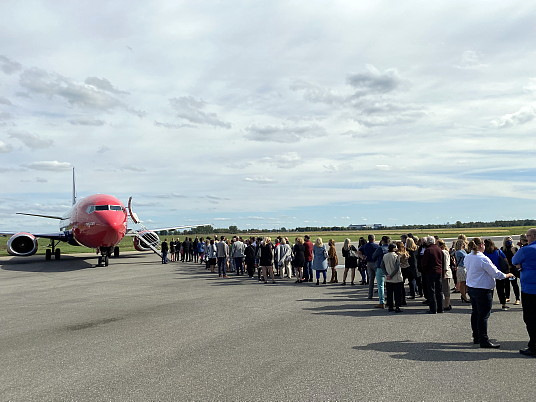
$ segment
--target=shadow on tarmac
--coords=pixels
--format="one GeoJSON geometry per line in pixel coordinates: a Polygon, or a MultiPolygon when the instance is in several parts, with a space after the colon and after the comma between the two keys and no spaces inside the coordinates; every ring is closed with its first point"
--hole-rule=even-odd
{"type": "Polygon", "coordinates": [[[414,342],[408,340],[404,341],[396,341],[372,343],[364,346],[354,346],[352,349],[360,351],[373,351],[391,353],[391,358],[404,360],[423,361],[427,362],[434,361],[478,361],[505,358],[510,359],[514,357],[524,357],[518,353],[518,349],[522,349],[525,345],[521,342],[501,342],[501,349],[482,349],[477,345],[470,343],[414,342]]]}
{"type": "MultiPolygon", "coordinates": [[[[62,255],[60,260],[54,260],[46,261],[44,256],[41,255],[28,257],[15,257],[8,259],[3,259],[0,263],[0,269],[8,271],[31,272],[67,272],[96,267],[98,260],[98,256],[94,254],[86,254],[82,255],[62,255]]],[[[143,255],[128,254],[119,256],[119,260],[128,259],[134,259],[143,257],[143,255]]],[[[114,262],[118,260],[117,258],[110,258],[110,264],[108,268],[113,267],[114,262]]]]}

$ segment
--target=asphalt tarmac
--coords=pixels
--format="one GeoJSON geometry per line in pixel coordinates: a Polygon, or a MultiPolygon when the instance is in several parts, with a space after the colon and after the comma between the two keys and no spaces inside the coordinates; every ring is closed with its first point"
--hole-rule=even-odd
{"type": "Polygon", "coordinates": [[[297,284],[288,279],[265,285],[246,276],[221,278],[192,263],[161,263],[155,254],[132,253],[110,261],[110,267],[95,268],[95,256],[63,256],[62,260],[45,262],[42,256],[23,258],[0,257],[0,401],[104,401],[182,401],[186,400],[297,401],[353,400],[374,401],[535,401],[534,380],[536,360],[519,355],[518,350],[526,347],[527,337],[519,305],[503,312],[496,300],[489,322],[489,336],[502,344],[499,350],[481,349],[471,343],[470,307],[453,294],[452,311],[428,316],[420,299],[412,300],[400,315],[373,308],[377,300],[367,300],[366,286],[297,284]]]}

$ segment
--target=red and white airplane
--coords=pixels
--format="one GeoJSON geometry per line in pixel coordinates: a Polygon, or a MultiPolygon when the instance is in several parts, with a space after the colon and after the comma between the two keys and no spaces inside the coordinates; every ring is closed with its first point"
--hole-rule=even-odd
{"type": "Polygon", "coordinates": [[[73,168],[73,206],[63,217],[37,214],[19,213],[19,214],[60,220],[60,233],[43,233],[43,234],[23,232],[15,233],[0,233],[4,236],[11,235],[7,243],[7,250],[10,255],[23,257],[35,254],[38,249],[38,238],[45,238],[51,240],[46,250],[46,259],[50,260],[54,254],[55,259],[60,259],[61,251],[56,246],[62,242],[74,245],[79,245],[95,249],[100,253],[99,260],[99,265],[108,265],[109,257],[113,254],[115,258],[119,256],[119,244],[125,235],[132,235],[134,246],[137,251],[153,251],[160,255],[158,248],[160,241],[156,231],[165,230],[190,228],[203,225],[181,226],[151,230],[146,229],[131,208],[132,197],[130,197],[127,208],[122,204],[120,200],[113,196],[102,194],[95,194],[76,201],[76,195],[73,168]],[[133,222],[141,226],[140,230],[129,230],[127,225],[129,215],[133,222]]]}

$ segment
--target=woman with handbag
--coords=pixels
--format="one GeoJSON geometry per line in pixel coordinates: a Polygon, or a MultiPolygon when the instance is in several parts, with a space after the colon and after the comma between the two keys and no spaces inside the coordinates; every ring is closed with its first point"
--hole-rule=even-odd
{"type": "Polygon", "coordinates": [[[513,240],[511,236],[508,236],[503,239],[503,247],[501,247],[501,251],[505,254],[510,267],[510,272],[514,274],[514,278],[511,278],[509,282],[506,287],[505,292],[506,300],[508,303],[510,296],[510,283],[513,289],[516,300],[515,299],[514,305],[520,305],[520,290],[519,285],[517,280],[520,275],[519,269],[512,264],[512,259],[515,254],[519,249],[513,245],[513,240]]]}
{"type": "Polygon", "coordinates": [[[323,277],[323,284],[326,284],[328,263],[328,252],[325,245],[324,245],[321,237],[316,239],[313,249],[313,260],[312,267],[316,272],[316,285],[320,285],[319,284],[320,273],[323,277]]]}
{"type": "Polygon", "coordinates": [[[350,238],[346,238],[342,250],[342,254],[345,259],[345,269],[343,275],[343,280],[342,285],[346,285],[346,280],[348,272],[351,268],[352,271],[351,276],[351,285],[355,285],[354,281],[355,279],[355,273],[358,263],[358,253],[356,248],[350,243],[350,238]]]}
{"type": "MultiPolygon", "coordinates": [[[[490,239],[485,239],[484,244],[485,248],[483,254],[488,257],[491,261],[501,272],[505,274],[509,273],[509,266],[508,262],[504,253],[495,246],[494,242],[490,239]]],[[[505,292],[506,286],[509,286],[508,279],[496,279],[496,283],[497,293],[499,300],[502,306],[502,310],[508,310],[509,308],[506,304],[506,294],[505,292]]]]}
{"type": "Polygon", "coordinates": [[[335,242],[334,239],[330,239],[328,243],[329,247],[328,254],[328,264],[331,269],[332,276],[331,277],[330,283],[338,283],[337,276],[336,266],[338,265],[338,258],[335,246],[335,242]]]}

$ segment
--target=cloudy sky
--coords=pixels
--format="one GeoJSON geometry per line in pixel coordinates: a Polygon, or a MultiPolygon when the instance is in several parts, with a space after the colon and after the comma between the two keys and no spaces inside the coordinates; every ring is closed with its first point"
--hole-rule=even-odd
{"type": "Polygon", "coordinates": [[[96,193],[111,193],[126,201],[132,194],[138,214],[149,227],[211,222],[215,227],[268,228],[382,223],[386,225],[438,223],[461,221],[534,218],[536,135],[536,4],[529,1],[273,1],[200,1],[3,0],[0,4],[0,230],[56,230],[55,222],[13,215],[17,212],[61,214],[69,207],[71,196],[71,168],[76,167],[78,197],[96,193]]]}

